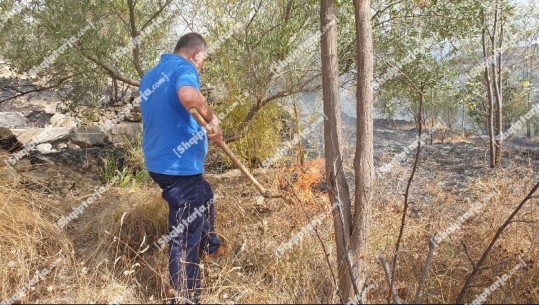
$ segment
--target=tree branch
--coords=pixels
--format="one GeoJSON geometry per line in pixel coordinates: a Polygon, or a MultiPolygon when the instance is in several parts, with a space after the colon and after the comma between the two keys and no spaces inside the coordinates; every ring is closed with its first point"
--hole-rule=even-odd
{"type": "MultiPolygon", "coordinates": [[[[135,11],[135,5],[137,4],[132,1],[134,0],[127,0],[129,11],[130,33],[132,39],[133,39],[139,35],[139,33],[136,28],[135,11]]],[[[133,49],[133,60],[134,66],[140,78],[141,77],[145,74],[141,66],[140,59],[140,43],[135,43],[133,49]]]]}
{"type": "Polygon", "coordinates": [[[140,30],[141,32],[145,30],[147,26],[153,22],[163,11],[164,9],[172,3],[172,0],[167,0],[157,11],[153,13],[150,17],[142,26],[140,30]]]}
{"type": "MultiPolygon", "coordinates": [[[[406,189],[404,203],[404,207],[398,239],[397,238],[395,253],[393,258],[392,273],[394,275],[390,284],[390,292],[393,287],[393,282],[395,274],[395,270],[401,241],[403,236],[406,220],[407,212],[409,205],[409,194],[412,182],[416,172],[419,161],[419,158],[421,150],[422,121],[423,103],[424,96],[423,93],[424,85],[422,82],[420,92],[419,108],[418,117],[418,140],[416,152],[415,159],[411,175],[409,177],[406,189]]],[[[388,296],[388,304],[390,300],[390,296],[388,296]]]]}
{"type": "Polygon", "coordinates": [[[278,99],[282,98],[298,93],[305,91],[305,87],[310,83],[310,81],[320,76],[316,75],[307,80],[302,84],[298,88],[287,91],[281,91],[271,96],[262,98],[258,98],[256,103],[250,109],[244,122],[243,121],[243,126],[239,132],[225,139],[225,142],[229,143],[234,142],[238,140],[243,137],[249,128],[256,114],[265,106],[272,101],[278,99]]]}
{"type": "Polygon", "coordinates": [[[494,245],[508,225],[510,224],[512,220],[525,204],[528,200],[529,201],[534,194],[539,188],[539,183],[537,183],[532,189],[529,194],[525,197],[517,207],[497,231],[495,235],[477,263],[475,267],[467,278],[465,283],[458,296],[456,300],[456,304],[462,304],[464,296],[468,289],[473,279],[477,274],[481,268],[492,249],[494,245]]]}
{"type": "MultiPolygon", "coordinates": [[[[74,76],[75,75],[70,75],[60,79],[54,84],[47,86],[42,87],[38,87],[32,86],[35,88],[30,90],[25,91],[21,91],[15,88],[11,88],[15,91],[19,93],[15,94],[5,99],[1,100],[0,99],[0,103],[2,103],[7,102],[26,95],[33,93],[46,91],[55,88],[59,86],[66,81],[71,80],[74,76]]],[[[6,89],[10,89],[8,88],[3,88],[6,89]]]]}
{"type": "MultiPolygon", "coordinates": [[[[329,260],[329,254],[323,241],[316,227],[317,226],[313,226],[313,230],[315,233],[322,247],[326,261],[334,283],[334,287],[337,291],[337,294],[341,302],[344,304],[345,302],[340,291],[338,286],[337,279],[334,272],[330,261],[329,260]]],[[[291,182],[285,177],[287,183],[290,187],[290,189],[297,202],[301,204],[303,212],[307,219],[309,223],[311,223],[311,219],[307,213],[305,209],[305,205],[299,197],[293,187],[291,182]]]]}
{"type": "Polygon", "coordinates": [[[125,76],[119,71],[115,68],[109,64],[105,63],[90,55],[85,54],[81,51],[82,56],[93,62],[108,72],[109,75],[113,78],[128,84],[131,85],[138,87],[140,86],[140,82],[136,80],[129,78],[125,76]]]}
{"type": "MultiPolygon", "coordinates": [[[[382,264],[386,277],[388,284],[393,282],[393,278],[391,273],[391,269],[389,265],[389,264],[384,256],[380,256],[382,257],[379,257],[379,260],[382,264]]],[[[393,297],[395,303],[398,304],[402,304],[402,301],[401,301],[399,296],[394,287],[390,284],[390,292],[393,297]]]]}
{"type": "Polygon", "coordinates": [[[437,245],[434,241],[432,236],[429,240],[429,250],[425,263],[421,277],[421,278],[418,285],[413,303],[415,304],[419,304],[420,299],[423,293],[425,285],[428,275],[433,256],[437,246],[437,245]]]}

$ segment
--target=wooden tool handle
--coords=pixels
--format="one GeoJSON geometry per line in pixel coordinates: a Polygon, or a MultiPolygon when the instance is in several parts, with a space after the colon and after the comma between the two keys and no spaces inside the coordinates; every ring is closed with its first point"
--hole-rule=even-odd
{"type": "MultiPolygon", "coordinates": [[[[251,182],[263,196],[267,196],[267,193],[265,189],[254,177],[229,148],[225,142],[222,141],[217,144],[231,160],[240,170],[251,182]]],[[[190,111],[190,112],[201,126],[205,128],[209,132],[211,132],[211,127],[194,107],[190,111]]]]}

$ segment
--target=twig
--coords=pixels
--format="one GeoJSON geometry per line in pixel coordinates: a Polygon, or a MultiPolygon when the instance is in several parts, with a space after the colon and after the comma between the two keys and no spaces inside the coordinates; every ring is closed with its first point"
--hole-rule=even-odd
{"type": "Polygon", "coordinates": [[[539,223],[539,221],[529,220],[512,220],[511,223],[539,223]]]}
{"type": "MultiPolygon", "coordinates": [[[[413,167],[412,172],[408,180],[405,195],[404,203],[404,207],[398,239],[397,238],[395,253],[393,259],[392,274],[395,275],[395,271],[399,249],[403,234],[406,221],[407,212],[409,205],[408,198],[409,200],[409,194],[412,182],[416,172],[419,161],[419,158],[421,150],[422,121],[423,101],[423,88],[424,84],[422,83],[421,85],[419,106],[418,119],[418,140],[414,164],[413,167]]],[[[393,284],[394,276],[390,283],[390,292],[393,288],[393,284]]],[[[390,299],[390,295],[388,295],[387,303],[389,303],[390,299]]]]}
{"type": "Polygon", "coordinates": [[[417,289],[416,292],[413,304],[419,304],[419,302],[424,290],[426,281],[427,280],[430,267],[434,253],[436,249],[437,245],[434,241],[432,237],[429,240],[429,250],[425,263],[419,284],[417,289]]]}
{"type": "MultiPolygon", "coordinates": [[[[380,262],[381,262],[385,272],[388,283],[392,283],[392,281],[391,268],[390,268],[386,259],[384,256],[380,256],[382,257],[379,257],[380,262]]],[[[395,303],[398,304],[402,304],[402,302],[400,299],[400,298],[394,288],[395,287],[391,287],[390,292],[393,297],[395,303]]]]}
{"type": "MultiPolygon", "coordinates": [[[[318,239],[322,247],[328,267],[330,271],[333,280],[334,286],[337,291],[337,295],[339,296],[340,301],[344,304],[345,302],[342,296],[338,286],[337,279],[332,268],[331,262],[329,260],[329,254],[322,239],[321,238],[316,227],[313,226],[313,231],[315,232],[318,239]]],[[[303,213],[304,213],[308,221],[311,222],[311,219],[305,210],[305,207],[302,201],[297,194],[289,180],[285,178],[295,199],[301,204],[303,213]]]]}
{"type": "Polygon", "coordinates": [[[527,195],[513,212],[507,219],[504,223],[497,231],[494,237],[476,265],[469,276],[468,276],[464,285],[460,292],[458,297],[456,301],[457,304],[462,304],[464,296],[470,285],[472,280],[477,274],[479,270],[492,250],[493,247],[505,229],[511,222],[512,220],[521,209],[524,205],[534,194],[539,188],[539,183],[537,183],[532,189],[528,195],[527,195]]]}
{"type": "Polygon", "coordinates": [[[462,243],[463,248],[468,259],[472,266],[472,268],[475,268],[475,264],[471,258],[469,254],[468,249],[465,243],[461,240],[461,245],[462,243]]]}
{"type": "MultiPolygon", "coordinates": [[[[512,284],[512,288],[507,291],[503,300],[501,304],[509,304],[513,295],[513,291],[515,291],[519,286],[521,282],[521,277],[517,277],[513,285],[512,284]]],[[[534,235],[532,239],[530,247],[526,256],[526,260],[529,260],[539,238],[539,230],[537,230],[534,235]]]]}

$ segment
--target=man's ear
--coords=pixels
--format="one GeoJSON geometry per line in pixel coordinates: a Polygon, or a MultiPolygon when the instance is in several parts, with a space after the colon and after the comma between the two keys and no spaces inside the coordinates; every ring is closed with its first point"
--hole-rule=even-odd
{"type": "Polygon", "coordinates": [[[197,50],[195,53],[194,60],[197,64],[198,63],[203,60],[203,58],[204,54],[203,54],[202,50],[198,49],[197,50]]]}

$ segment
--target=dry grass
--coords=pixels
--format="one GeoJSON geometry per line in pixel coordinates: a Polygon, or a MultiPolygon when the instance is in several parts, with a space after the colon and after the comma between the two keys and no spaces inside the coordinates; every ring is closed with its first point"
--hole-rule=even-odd
{"type": "MultiPolygon", "coordinates": [[[[0,300],[9,297],[33,276],[34,272],[50,265],[61,250],[66,258],[49,276],[39,283],[22,301],[60,303],[74,302],[123,303],[163,303],[168,289],[167,252],[158,250],[153,244],[167,229],[167,208],[158,188],[152,184],[141,184],[128,188],[113,188],[88,208],[81,217],[61,231],[53,223],[84,198],[69,195],[64,197],[26,189],[24,182],[14,177],[0,180],[0,194],[3,204],[0,210],[0,300]]],[[[303,228],[311,218],[319,215],[330,215],[327,194],[307,189],[301,177],[316,181],[313,172],[281,171],[257,171],[255,175],[268,188],[277,189],[283,180],[291,181],[302,200],[292,200],[290,189],[286,192],[290,199],[262,199],[237,171],[207,176],[216,194],[217,230],[231,247],[231,253],[218,263],[203,266],[203,303],[235,302],[242,303],[339,303],[320,241],[314,234],[306,234],[303,240],[279,257],[274,251],[303,228]]],[[[396,274],[396,286],[408,302],[413,297],[428,248],[428,238],[438,231],[442,231],[475,202],[495,191],[495,195],[480,214],[467,221],[462,228],[442,242],[434,258],[423,301],[431,303],[453,302],[463,284],[464,277],[472,269],[461,242],[467,245],[470,256],[477,260],[497,229],[530,188],[534,173],[528,169],[514,166],[475,180],[459,192],[445,192],[433,181],[421,187],[429,194],[431,204],[411,203],[422,210],[419,216],[411,215],[408,219],[396,274]]],[[[538,228],[537,203],[530,202],[517,218],[524,221],[512,224],[505,233],[487,262],[488,268],[480,273],[466,299],[470,302],[477,293],[516,265],[518,255],[526,260],[529,268],[518,272],[489,298],[487,302],[500,302],[518,278],[520,282],[512,302],[539,303],[539,269],[535,263],[539,254],[537,246],[530,251],[531,241],[538,228]]],[[[375,193],[371,251],[372,281],[380,287],[369,292],[371,302],[385,303],[388,287],[376,258],[382,254],[392,257],[402,211],[402,196],[392,188],[405,178],[408,169],[396,169],[391,175],[380,179],[375,193]]],[[[335,249],[331,218],[327,216],[317,230],[330,255],[329,260],[333,265],[335,249]]]]}

